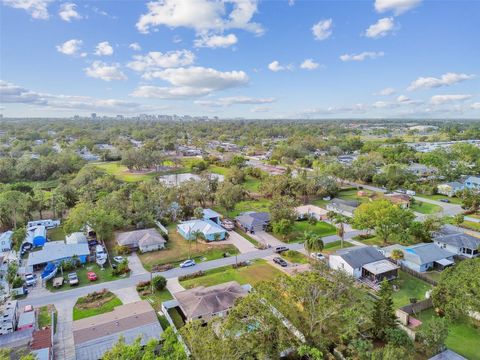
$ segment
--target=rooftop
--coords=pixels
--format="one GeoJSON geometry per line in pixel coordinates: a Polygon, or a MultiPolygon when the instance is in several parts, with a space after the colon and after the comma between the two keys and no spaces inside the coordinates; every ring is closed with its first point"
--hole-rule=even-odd
{"type": "Polygon", "coordinates": [[[377,249],[371,246],[359,246],[350,248],[347,249],[339,250],[334,254],[339,256],[353,268],[360,268],[367,264],[373,263],[382,260],[386,260],[385,256],[380,253],[377,249]]]}

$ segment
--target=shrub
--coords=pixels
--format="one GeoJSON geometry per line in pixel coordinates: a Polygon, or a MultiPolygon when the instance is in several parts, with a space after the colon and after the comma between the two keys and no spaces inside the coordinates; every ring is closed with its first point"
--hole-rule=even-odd
{"type": "Polygon", "coordinates": [[[239,262],[236,264],[232,264],[232,268],[236,269],[237,268],[248,266],[248,262],[246,261],[241,261],[243,262],[239,262]]]}
{"type": "Polygon", "coordinates": [[[154,276],[152,280],[154,288],[158,291],[160,291],[164,289],[167,283],[167,281],[163,276],[157,275],[158,276],[154,276]]]}
{"type": "Polygon", "coordinates": [[[145,281],[137,283],[136,288],[137,292],[141,292],[144,291],[150,287],[151,283],[150,281],[145,281]]]}
{"type": "Polygon", "coordinates": [[[124,260],[124,261],[119,264],[118,264],[116,268],[112,270],[112,274],[118,276],[118,275],[122,275],[127,273],[130,271],[127,260],[124,260]]]}
{"type": "Polygon", "coordinates": [[[308,223],[311,225],[316,225],[318,221],[316,217],[314,215],[310,214],[308,217],[308,223]]]}
{"type": "Polygon", "coordinates": [[[197,272],[189,274],[183,275],[184,276],[179,276],[179,281],[181,281],[195,278],[200,277],[204,275],[205,275],[204,271],[197,271],[197,272]]]}
{"type": "Polygon", "coordinates": [[[130,253],[130,249],[128,247],[120,245],[116,246],[115,247],[115,252],[119,255],[128,255],[130,253]]]}
{"type": "Polygon", "coordinates": [[[152,266],[152,272],[161,272],[173,269],[174,267],[174,265],[172,264],[163,264],[161,265],[156,265],[152,266]]]}
{"type": "Polygon", "coordinates": [[[17,278],[16,276],[12,283],[12,288],[18,288],[23,286],[24,282],[21,277],[17,276],[17,278]]]}

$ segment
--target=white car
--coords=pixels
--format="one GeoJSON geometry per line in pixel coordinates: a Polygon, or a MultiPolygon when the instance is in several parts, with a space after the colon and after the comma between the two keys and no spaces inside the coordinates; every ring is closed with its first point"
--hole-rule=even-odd
{"type": "Polygon", "coordinates": [[[185,261],[180,264],[181,269],[182,268],[185,268],[196,265],[195,261],[191,259],[189,259],[185,261]]]}
{"type": "Polygon", "coordinates": [[[319,253],[312,253],[311,252],[310,257],[314,259],[323,261],[326,260],[325,256],[322,254],[318,252],[319,253]]]}
{"type": "Polygon", "coordinates": [[[36,275],[32,274],[26,274],[25,277],[25,282],[27,286],[35,286],[37,282],[37,278],[36,275]]]}

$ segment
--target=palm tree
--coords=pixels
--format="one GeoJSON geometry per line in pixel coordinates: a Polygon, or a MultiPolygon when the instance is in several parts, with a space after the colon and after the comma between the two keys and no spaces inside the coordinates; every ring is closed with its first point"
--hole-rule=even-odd
{"type": "Polygon", "coordinates": [[[337,228],[336,233],[341,239],[341,248],[343,248],[344,242],[345,230],[344,226],[348,221],[348,219],[344,216],[340,214],[339,214],[331,212],[327,213],[327,215],[331,220],[333,224],[335,224],[337,228]]]}
{"type": "Polygon", "coordinates": [[[391,258],[396,262],[398,263],[398,261],[404,259],[404,254],[402,250],[398,249],[394,249],[391,254],[391,258]]]}
{"type": "Polygon", "coordinates": [[[306,250],[309,254],[315,252],[321,252],[324,248],[324,243],[321,237],[317,235],[317,234],[313,232],[305,231],[303,235],[304,242],[304,246],[306,250]]]}

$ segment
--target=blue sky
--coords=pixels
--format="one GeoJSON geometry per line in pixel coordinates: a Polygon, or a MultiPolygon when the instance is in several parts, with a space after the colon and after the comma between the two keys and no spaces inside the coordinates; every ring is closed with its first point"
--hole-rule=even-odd
{"type": "Polygon", "coordinates": [[[6,116],[69,116],[94,112],[103,115],[151,113],[158,114],[180,114],[254,118],[471,118],[480,115],[480,26],[480,1],[375,0],[361,1],[287,1],[224,0],[98,1],[1,0],[1,112],[6,116]]]}

